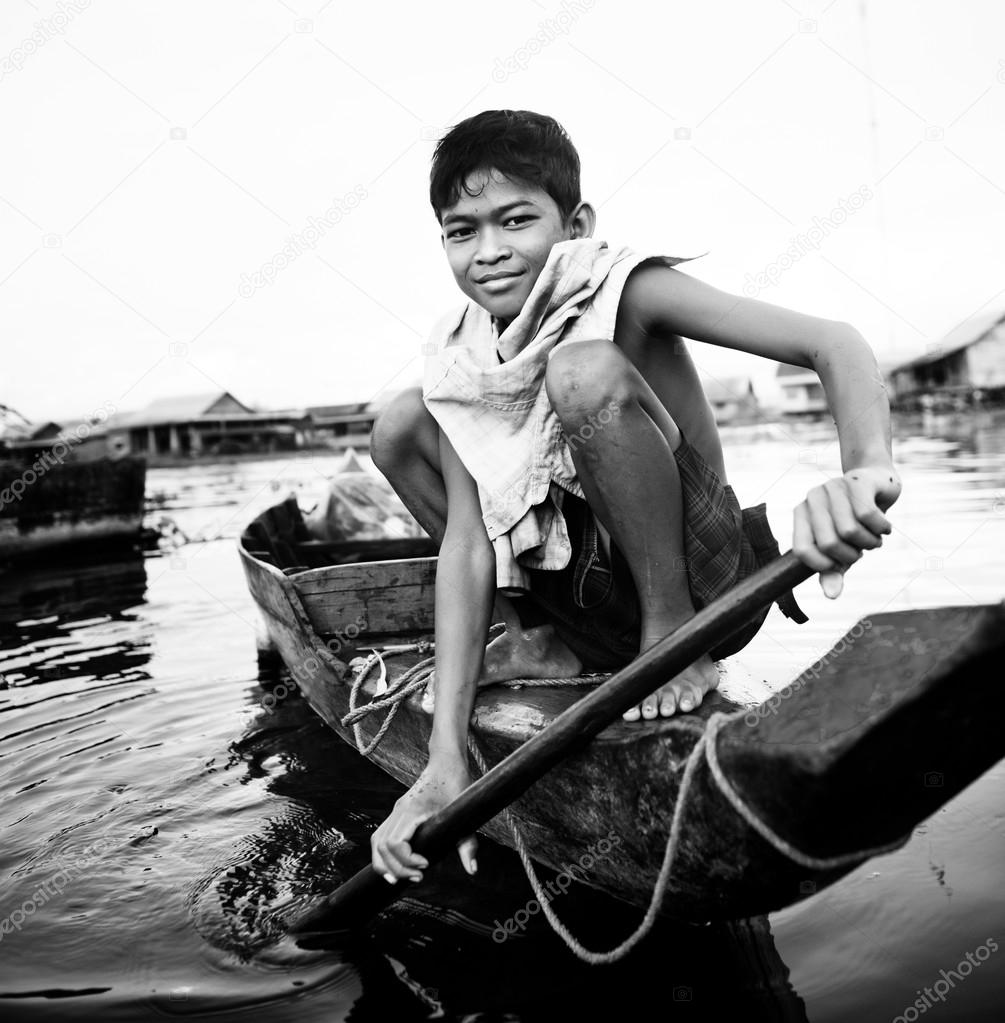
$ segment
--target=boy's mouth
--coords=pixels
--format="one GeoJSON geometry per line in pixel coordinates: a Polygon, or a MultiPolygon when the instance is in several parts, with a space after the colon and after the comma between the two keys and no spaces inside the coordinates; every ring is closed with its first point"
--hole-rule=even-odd
{"type": "Polygon", "coordinates": [[[476,279],[476,283],[483,285],[503,282],[514,279],[522,275],[522,271],[496,271],[476,279]]]}

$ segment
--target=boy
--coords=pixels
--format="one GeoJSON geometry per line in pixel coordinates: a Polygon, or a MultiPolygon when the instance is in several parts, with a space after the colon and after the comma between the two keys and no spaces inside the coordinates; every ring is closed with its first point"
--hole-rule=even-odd
{"type": "MultiPolygon", "coordinates": [[[[795,512],[793,550],[820,578],[827,597],[839,595],[843,572],[892,528],[883,513],[899,496],[900,484],[892,465],[888,402],[870,347],[852,327],[726,294],[674,269],[675,258],[649,258],[592,240],[596,214],[580,197],[578,155],[562,128],[550,118],[524,111],[487,111],[458,124],[437,144],[429,189],[451,271],[469,303],[435,329],[422,388],[400,394],[375,424],[371,455],[410,510],[440,546],[436,586],[435,706],[428,767],[372,837],[372,864],[390,882],[420,879],[427,862],[408,846],[414,829],[469,785],[466,737],[476,686],[508,678],[566,676],[585,670],[616,670],[678,627],[702,607],[779,552],[761,507],[741,511],[727,484],[715,422],[682,336],[816,370],[837,421],[844,475],[812,489],[795,512]],[[507,631],[485,648],[494,605],[507,631]]],[[[706,655],[625,716],[632,721],[694,709],[718,680],[712,657],[706,655]]],[[[725,657],[751,640],[768,608],[712,654],[725,657]]],[[[466,871],[476,872],[474,838],[458,847],[466,871]]],[[[804,619],[790,597],[778,603],[791,618],[804,619]]]]}

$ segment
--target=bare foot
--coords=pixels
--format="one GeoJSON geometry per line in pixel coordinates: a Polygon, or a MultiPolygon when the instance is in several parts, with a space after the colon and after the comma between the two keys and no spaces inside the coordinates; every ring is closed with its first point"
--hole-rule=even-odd
{"type": "Polygon", "coordinates": [[[511,627],[487,645],[483,665],[483,671],[478,683],[479,687],[516,678],[534,678],[571,677],[579,674],[583,664],[558,636],[551,624],[543,624],[528,629],[511,627]]]}
{"type": "MultiPolygon", "coordinates": [[[[706,693],[716,688],[719,682],[719,674],[714,662],[705,655],[655,692],[646,697],[640,705],[625,712],[622,719],[629,722],[672,716],[676,711],[689,712],[698,707],[706,693]]],[[[641,649],[647,649],[651,644],[641,649]]]]}
{"type": "MultiPolygon", "coordinates": [[[[505,631],[487,645],[483,663],[483,670],[478,682],[478,688],[517,678],[530,678],[575,677],[582,671],[582,663],[558,636],[550,623],[526,629],[510,624],[505,631]]],[[[434,707],[435,689],[435,674],[427,685],[422,701],[422,708],[430,713],[434,707]]]]}

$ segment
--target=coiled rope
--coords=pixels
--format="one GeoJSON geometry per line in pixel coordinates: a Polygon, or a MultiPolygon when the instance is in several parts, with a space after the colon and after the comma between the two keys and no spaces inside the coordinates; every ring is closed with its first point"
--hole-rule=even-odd
{"type": "MultiPolygon", "coordinates": [[[[349,711],[340,721],[345,726],[351,725],[358,751],[366,757],[375,750],[391,725],[401,703],[415,693],[424,689],[434,673],[435,657],[427,657],[406,670],[395,682],[393,687],[383,690],[387,677],[387,669],[382,656],[411,652],[427,653],[435,649],[435,644],[427,639],[413,643],[372,648],[372,653],[362,663],[354,676],[349,695],[349,711]],[[363,684],[377,663],[381,666],[381,673],[377,688],[378,695],[360,707],[358,701],[363,684]],[[379,711],[387,712],[377,732],[369,743],[365,743],[359,723],[366,717],[379,711]]],[[[609,677],[609,673],[593,673],[575,677],[527,678],[510,679],[498,684],[511,688],[577,686],[597,683],[609,677]]],[[[502,630],[493,626],[488,635],[502,630]]]]}
{"type": "MultiPolygon", "coordinates": [[[[636,930],[614,948],[601,952],[588,949],[572,934],[550,906],[550,898],[542,885],[512,813],[508,808],[501,811],[543,915],[554,931],[577,958],[591,965],[610,964],[622,959],[650,932],[661,910],[679,846],[682,822],[689,792],[699,765],[704,760],[717,787],[739,816],[780,854],[808,869],[824,871],[855,864],[901,847],[910,836],[866,850],[820,858],[805,853],[771,829],[742,798],[724,774],[718,759],[718,733],[722,726],[743,714],[743,709],[733,716],[717,711],[711,715],[686,760],[674,807],[666,848],[648,909],[636,930]]],[[[352,725],[357,747],[364,756],[375,749],[390,726],[401,702],[424,687],[432,674],[435,657],[426,658],[407,670],[385,694],[360,707],[355,706],[361,687],[375,665],[381,663],[381,683],[386,682],[386,668],[381,655],[418,651],[424,653],[435,648],[430,640],[374,649],[355,676],[350,693],[350,712],[342,718],[343,725],[352,725]],[[386,709],[388,713],[370,744],[364,744],[359,722],[369,714],[386,709]]],[[[569,679],[516,679],[501,683],[512,687],[543,685],[577,685],[593,683],[610,676],[601,673],[569,679]]],[[[488,763],[469,732],[468,748],[482,775],[488,771],[488,763]]]]}

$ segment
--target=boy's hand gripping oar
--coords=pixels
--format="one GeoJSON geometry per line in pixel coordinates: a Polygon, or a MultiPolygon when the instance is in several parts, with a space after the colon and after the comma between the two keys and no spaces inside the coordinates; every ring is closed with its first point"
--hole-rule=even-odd
{"type": "MultiPolygon", "coordinates": [[[[791,551],[754,574],[706,608],[571,707],[470,786],[458,798],[418,827],[410,841],[411,848],[432,862],[453,850],[457,843],[491,819],[564,758],[588,745],[597,734],[744,624],[753,614],[814,574],[791,551]]],[[[297,935],[347,928],[372,916],[408,891],[408,885],[390,885],[370,866],[365,867],[320,903],[293,921],[288,930],[297,935]]]]}

